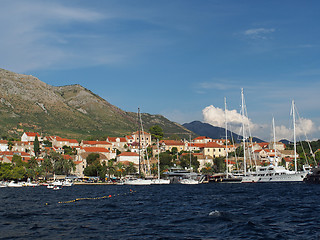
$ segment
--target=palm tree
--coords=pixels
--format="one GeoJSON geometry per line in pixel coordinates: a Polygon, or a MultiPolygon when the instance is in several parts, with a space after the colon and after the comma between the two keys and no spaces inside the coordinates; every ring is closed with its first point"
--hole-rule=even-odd
{"type": "Polygon", "coordinates": [[[108,163],[106,167],[107,167],[109,181],[111,178],[111,174],[114,174],[116,170],[115,166],[114,165],[114,161],[112,160],[108,160],[108,163]]]}
{"type": "Polygon", "coordinates": [[[117,174],[120,178],[120,180],[125,172],[125,169],[123,163],[120,162],[116,165],[117,169],[117,174]]]}
{"type": "Polygon", "coordinates": [[[133,174],[137,173],[137,169],[131,161],[128,166],[126,168],[126,173],[129,174],[133,174]]]}

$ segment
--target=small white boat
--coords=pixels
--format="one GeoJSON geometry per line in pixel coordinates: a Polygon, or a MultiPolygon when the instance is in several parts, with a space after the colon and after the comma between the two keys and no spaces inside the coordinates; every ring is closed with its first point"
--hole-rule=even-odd
{"type": "Polygon", "coordinates": [[[191,178],[185,178],[187,179],[183,179],[179,182],[182,184],[189,184],[190,185],[199,184],[199,181],[195,180],[191,178]]]}
{"type": "Polygon", "coordinates": [[[7,187],[8,187],[8,183],[6,182],[0,182],[0,188],[7,187]]]}
{"type": "Polygon", "coordinates": [[[151,183],[152,184],[170,184],[170,180],[168,179],[153,179],[151,183]]]}
{"type": "Polygon", "coordinates": [[[55,185],[54,185],[51,183],[50,182],[47,186],[48,189],[53,189],[55,185]]]}
{"type": "Polygon", "coordinates": [[[148,179],[142,179],[138,178],[140,179],[129,179],[124,182],[124,185],[151,185],[152,181],[148,179]]]}
{"type": "Polygon", "coordinates": [[[62,182],[62,186],[67,186],[68,187],[73,186],[73,181],[69,179],[66,179],[66,180],[62,182]]]}
{"type": "Polygon", "coordinates": [[[63,188],[60,186],[55,185],[55,187],[54,185],[52,189],[55,190],[59,190],[63,188]]]}
{"type": "Polygon", "coordinates": [[[17,183],[13,181],[11,181],[8,185],[8,187],[23,187],[23,185],[21,183],[17,183]]]}

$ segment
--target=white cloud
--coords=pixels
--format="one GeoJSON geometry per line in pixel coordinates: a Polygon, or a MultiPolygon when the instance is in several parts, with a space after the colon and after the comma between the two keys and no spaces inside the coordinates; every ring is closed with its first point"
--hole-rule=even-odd
{"type": "Polygon", "coordinates": [[[249,29],[243,32],[244,35],[252,39],[265,39],[269,38],[267,36],[276,31],[275,30],[274,28],[268,28],[270,29],[264,28],[255,28],[253,29],[249,29]]]}
{"type": "MultiPolygon", "coordinates": [[[[302,140],[305,140],[306,138],[310,138],[307,136],[311,134],[317,129],[315,129],[314,124],[311,119],[302,119],[296,123],[296,136],[298,141],[299,139],[297,138],[302,138],[302,140]]],[[[293,127],[291,128],[287,128],[286,126],[282,125],[280,126],[276,126],[275,130],[276,132],[276,139],[279,140],[284,139],[293,140],[293,127]]]]}
{"type": "MultiPolygon", "coordinates": [[[[245,126],[249,127],[250,131],[258,127],[257,125],[253,124],[251,120],[248,117],[244,116],[244,117],[239,113],[235,110],[227,110],[227,118],[225,121],[225,111],[222,109],[211,105],[209,106],[208,106],[202,110],[204,121],[205,122],[210,124],[214,126],[223,127],[224,129],[225,125],[225,122],[227,119],[228,129],[230,125],[230,130],[236,132],[234,133],[239,133],[243,122],[244,122],[245,126]]],[[[249,132],[249,129],[245,130],[249,132]]],[[[246,133],[249,134],[251,133],[246,133]]]]}
{"type": "MultiPolygon", "coordinates": [[[[272,130],[269,124],[257,124],[252,122],[248,117],[244,117],[239,113],[235,110],[227,110],[227,117],[228,129],[238,134],[242,135],[241,125],[244,120],[245,128],[251,128],[246,130],[246,135],[250,134],[251,130],[253,136],[269,141],[273,138],[272,134],[272,130]]],[[[224,128],[225,126],[225,113],[223,109],[210,105],[202,110],[204,122],[208,123],[212,125],[224,128]]],[[[296,133],[297,141],[304,140],[309,137],[309,135],[313,133],[317,130],[312,120],[303,118],[296,122],[296,133]]],[[[276,136],[276,140],[286,139],[293,141],[293,129],[282,125],[275,127],[276,136]]]]}

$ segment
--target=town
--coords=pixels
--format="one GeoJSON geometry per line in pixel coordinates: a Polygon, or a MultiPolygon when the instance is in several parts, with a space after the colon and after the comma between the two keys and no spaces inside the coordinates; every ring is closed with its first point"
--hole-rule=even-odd
{"type": "MultiPolygon", "coordinates": [[[[117,182],[123,178],[139,174],[154,179],[158,173],[158,167],[157,160],[159,155],[161,176],[173,170],[181,170],[198,173],[204,175],[220,175],[226,171],[241,173],[243,166],[243,143],[235,143],[225,139],[214,139],[204,136],[200,136],[193,139],[169,140],[157,139],[150,133],[143,131],[138,131],[124,137],[108,137],[104,140],[89,141],[63,138],[59,136],[43,136],[36,132],[24,132],[19,141],[0,140],[0,180],[15,180],[28,179],[45,181],[58,177],[62,178],[71,177],[85,181],[117,182]]],[[[288,150],[285,144],[280,142],[269,142],[255,143],[248,141],[245,146],[248,158],[247,163],[248,170],[254,170],[254,166],[268,166],[276,157],[280,159],[279,164],[287,169],[293,169],[293,162],[295,155],[294,150],[288,150]]]]}

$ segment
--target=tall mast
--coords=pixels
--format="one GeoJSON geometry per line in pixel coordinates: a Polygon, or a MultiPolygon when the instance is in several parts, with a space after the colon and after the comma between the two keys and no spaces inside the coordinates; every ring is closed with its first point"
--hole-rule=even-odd
{"type": "Polygon", "coordinates": [[[275,121],[273,116],[272,120],[273,130],[273,146],[275,155],[274,162],[275,160],[275,165],[277,165],[276,163],[277,159],[276,146],[275,130],[275,121]]]}
{"type": "Polygon", "coordinates": [[[244,113],[245,115],[244,103],[244,99],[243,88],[241,88],[241,93],[242,105],[241,103],[242,111],[242,122],[243,138],[243,150],[244,158],[243,162],[244,166],[244,175],[246,175],[246,154],[245,147],[246,149],[245,142],[245,123],[244,125],[245,118],[244,113]]]}
{"type": "Polygon", "coordinates": [[[228,144],[227,131],[227,108],[226,97],[224,98],[225,102],[225,132],[226,148],[226,178],[228,178],[228,152],[227,148],[228,144]]]}
{"type": "Polygon", "coordinates": [[[140,108],[138,108],[138,134],[139,142],[138,140],[139,148],[138,146],[139,156],[139,170],[138,168],[139,177],[141,177],[141,160],[140,145],[140,121],[139,123],[140,117],[140,108]]]}
{"type": "Polygon", "coordinates": [[[190,147],[189,149],[190,153],[190,173],[192,171],[191,168],[192,168],[191,161],[191,133],[189,137],[190,141],[189,145],[190,147]]]}
{"type": "Polygon", "coordinates": [[[295,115],[295,104],[293,99],[292,101],[292,107],[291,112],[292,110],[293,123],[294,139],[294,156],[295,168],[295,172],[297,172],[297,163],[296,148],[296,130],[295,115]]]}
{"type": "Polygon", "coordinates": [[[159,157],[160,153],[159,144],[159,139],[157,139],[158,154],[158,180],[160,180],[160,162],[159,157]]]}

